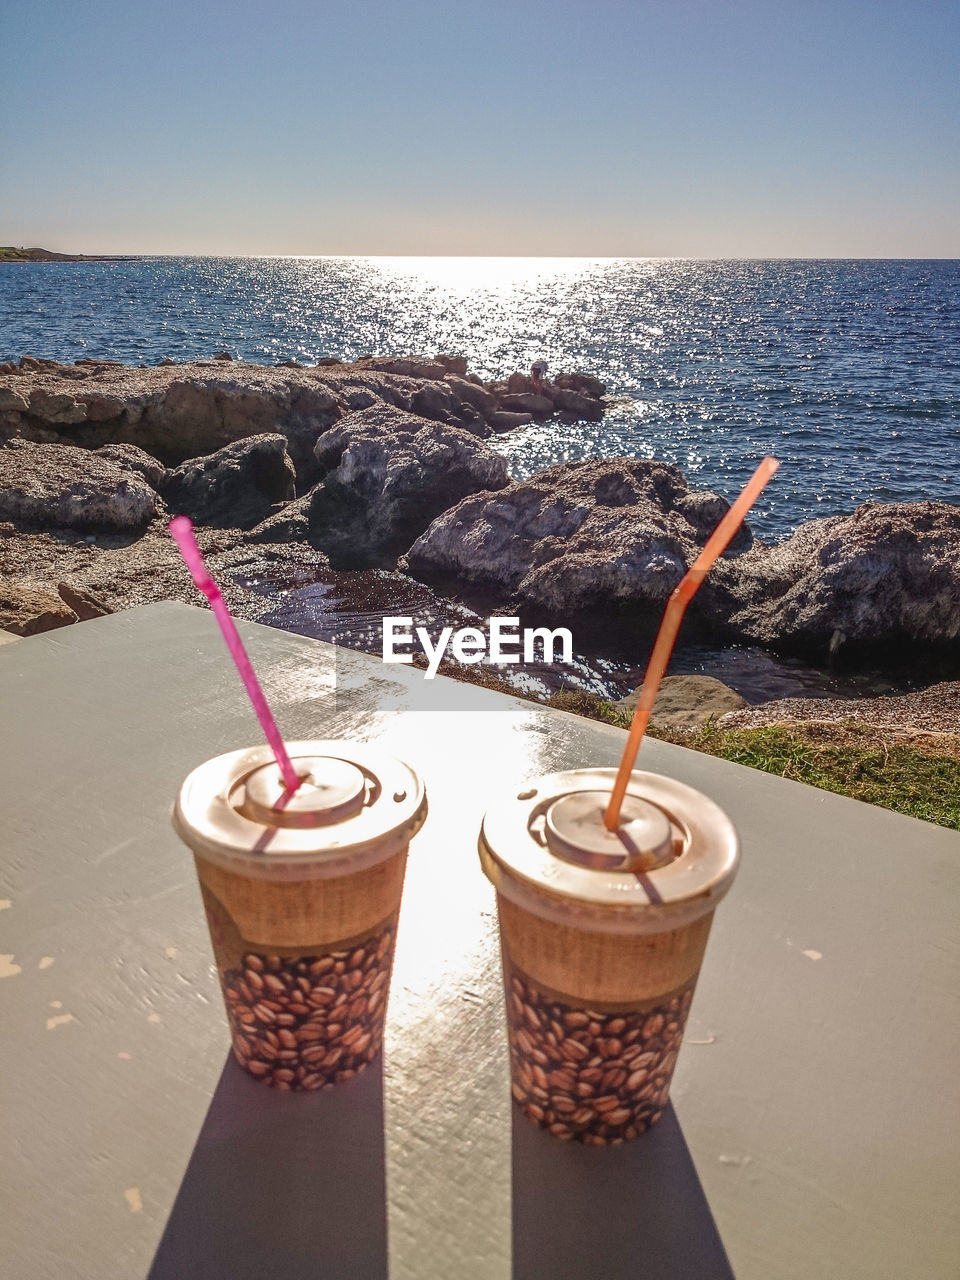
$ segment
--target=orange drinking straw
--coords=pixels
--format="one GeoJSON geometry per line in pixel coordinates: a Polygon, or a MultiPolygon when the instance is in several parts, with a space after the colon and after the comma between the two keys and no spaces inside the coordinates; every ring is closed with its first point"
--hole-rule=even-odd
{"type": "Polygon", "coordinates": [[[768,456],[763,459],[738,498],[721,520],[696,559],[669,598],[645,674],[623,754],[609,802],[604,814],[604,824],[609,831],[617,831],[621,807],[660,684],[668,664],[687,605],[699,588],[714,562],[726,548],[760,493],[778,469],[780,461],[768,456]]]}

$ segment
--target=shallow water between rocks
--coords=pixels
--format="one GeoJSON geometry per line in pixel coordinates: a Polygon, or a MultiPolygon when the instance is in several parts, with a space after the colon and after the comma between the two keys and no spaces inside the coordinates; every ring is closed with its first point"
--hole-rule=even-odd
{"type": "MultiPolygon", "coordinates": [[[[264,610],[256,621],[284,630],[379,655],[382,651],[383,616],[410,617],[413,628],[424,627],[434,644],[443,628],[479,627],[483,631],[490,615],[513,616],[505,606],[470,597],[449,598],[398,571],[375,569],[342,572],[305,569],[294,574],[237,576],[237,583],[264,597],[264,610]]],[[[816,666],[797,658],[774,654],[755,646],[683,642],[683,632],[670,666],[670,674],[708,674],[731,686],[751,705],[786,697],[852,698],[907,691],[930,682],[932,673],[919,680],[915,672],[899,668],[840,671],[816,666]]],[[[546,697],[563,689],[583,690],[616,701],[640,685],[650,650],[649,636],[638,639],[625,625],[604,621],[572,623],[573,657],[572,664],[483,664],[483,670],[522,692],[546,697]]],[[[543,619],[521,616],[521,625],[543,625],[543,619]]]]}

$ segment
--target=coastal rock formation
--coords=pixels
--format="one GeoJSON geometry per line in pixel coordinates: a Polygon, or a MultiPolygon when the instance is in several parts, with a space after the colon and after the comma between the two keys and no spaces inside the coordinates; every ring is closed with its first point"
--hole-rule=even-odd
{"type": "Polygon", "coordinates": [[[244,438],[269,433],[284,434],[302,491],[317,480],[312,449],[318,436],[343,416],[382,402],[423,418],[454,425],[481,437],[531,420],[499,404],[502,396],[519,396],[524,403],[535,403],[538,411],[594,418],[603,416],[602,385],[582,374],[560,375],[537,394],[530,379],[518,373],[505,382],[485,383],[466,373],[466,362],[458,357],[417,358],[369,357],[350,363],[325,359],[310,369],[289,362],[273,368],[249,364],[220,352],[215,358],[179,364],[166,360],[155,368],[131,368],[114,362],[85,359],[71,366],[26,356],[17,364],[0,364],[0,438],[19,436],[43,443],[70,443],[92,449],[115,444],[135,445],[171,467],[244,438]]]}
{"type": "MultiPolygon", "coordinates": [[[[714,677],[696,674],[665,676],[661,683],[651,714],[651,724],[674,728],[687,729],[701,726],[714,717],[719,717],[747,706],[745,699],[724,683],[714,677]]],[[[640,690],[638,689],[615,704],[631,716],[635,712],[640,690]]]]}
{"type": "MultiPolygon", "coordinates": [[[[691,490],[678,468],[658,462],[620,458],[555,466],[495,494],[485,493],[470,497],[437,518],[411,548],[404,562],[410,572],[425,578],[449,575],[481,585],[494,586],[511,596],[562,615],[620,604],[661,607],[728,505],[719,495],[691,490]]],[[[750,531],[742,529],[732,551],[750,545],[750,531]]]]}
{"type": "Polygon", "coordinates": [[[701,606],[719,626],[736,636],[773,647],[823,656],[866,646],[957,642],[960,638],[960,507],[926,500],[914,503],[865,503],[851,514],[805,523],[786,541],[771,548],[757,548],[732,563],[719,563],[701,593],[701,606]]]}
{"type": "Polygon", "coordinates": [[[157,496],[141,475],[113,460],[76,447],[11,439],[0,450],[0,520],[8,520],[23,528],[55,528],[85,531],[122,533],[141,530],[157,512],[157,496]]]}
{"type": "Polygon", "coordinates": [[[554,410],[554,404],[547,396],[532,391],[513,394],[506,394],[500,398],[501,408],[507,411],[528,414],[532,416],[545,416],[551,414],[554,410]]]}
{"type": "MultiPolygon", "coordinates": [[[[172,514],[187,514],[193,519],[213,527],[249,528],[266,518],[277,504],[290,501],[295,495],[296,474],[287,450],[285,437],[278,435],[260,435],[237,441],[206,457],[195,458],[168,472],[160,481],[161,492],[172,514]]],[[[130,446],[112,446],[117,449],[130,446]]]]}
{"type": "Polygon", "coordinates": [[[481,441],[460,428],[420,418],[383,404],[347,416],[316,441],[315,459],[324,478],[311,492],[252,532],[254,538],[305,537],[326,552],[337,566],[350,567],[376,561],[378,557],[408,546],[438,514],[472,492],[501,489],[509,482],[504,460],[481,441]]]}
{"type": "Polygon", "coordinates": [[[539,418],[558,411],[561,417],[571,420],[599,421],[603,417],[604,405],[602,398],[606,392],[604,384],[592,376],[580,373],[561,373],[552,380],[547,379],[537,384],[527,375],[514,373],[507,380],[486,384],[499,400],[503,411],[523,411],[539,418]]]}
{"type": "Polygon", "coordinates": [[[5,366],[0,377],[0,437],[16,435],[47,442],[75,443],[90,449],[121,444],[137,446],[169,467],[213,452],[239,439],[280,431],[287,438],[291,455],[308,460],[316,437],[344,411],[335,392],[305,371],[269,369],[233,361],[213,360],[143,369],[102,362],[65,366],[23,358],[19,366],[5,366]],[[16,410],[10,395],[26,402],[26,410],[16,410]]]}
{"type": "MultiPolygon", "coordinates": [[[[650,606],[652,622],[727,508],[726,500],[711,492],[691,490],[677,468],[633,458],[560,465],[497,493],[474,495],[438,517],[407,553],[403,567],[425,580],[454,579],[475,584],[559,615],[650,606]]],[[[810,522],[777,547],[754,545],[748,530],[742,530],[690,606],[690,623],[705,633],[820,659],[913,644],[957,646],[960,641],[960,507],[933,502],[863,505],[852,514],[810,522]]]]}

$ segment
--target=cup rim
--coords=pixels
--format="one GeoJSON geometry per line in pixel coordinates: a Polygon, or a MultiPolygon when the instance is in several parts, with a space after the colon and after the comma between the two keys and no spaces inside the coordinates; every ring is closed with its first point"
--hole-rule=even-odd
{"type": "Polygon", "coordinates": [[[240,811],[245,780],[275,758],[266,744],[229,752],[200,763],[183,781],[172,809],[172,824],[178,835],[197,855],[241,874],[272,880],[331,877],[357,871],[404,850],[426,819],[427,802],[424,784],[416,772],[403,761],[364,744],[340,740],[301,740],[286,744],[292,760],[323,756],[353,764],[376,779],[379,785],[374,801],[343,821],[324,825],[298,826],[269,826],[240,811]]]}
{"type": "Polygon", "coordinates": [[[527,781],[486,811],[477,843],[483,870],[498,891],[520,906],[544,918],[575,927],[625,933],[662,932],[690,923],[713,909],[731,887],[739,863],[740,847],[738,835],[727,814],[711,798],[675,779],[639,770],[632,772],[629,792],[660,807],[671,820],[682,848],[669,863],[644,872],[599,870],[558,857],[531,832],[531,817],[549,801],[574,791],[610,791],[616,772],[612,767],[557,772],[527,781]]]}

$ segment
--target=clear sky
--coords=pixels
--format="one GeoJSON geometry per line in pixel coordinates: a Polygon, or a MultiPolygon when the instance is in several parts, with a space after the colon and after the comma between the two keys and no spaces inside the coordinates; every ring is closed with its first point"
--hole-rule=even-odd
{"type": "Polygon", "coordinates": [[[445,0],[294,0],[279,6],[233,0],[47,0],[37,6],[2,5],[3,72],[0,81],[0,243],[85,252],[287,254],[493,254],[619,256],[960,257],[960,2],[936,0],[594,0],[445,0]]]}

